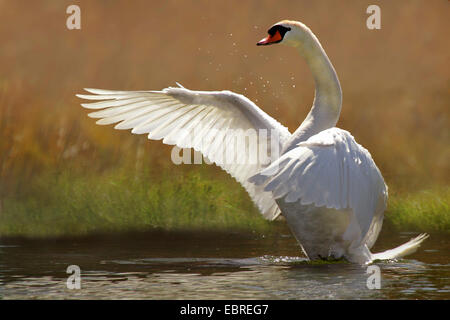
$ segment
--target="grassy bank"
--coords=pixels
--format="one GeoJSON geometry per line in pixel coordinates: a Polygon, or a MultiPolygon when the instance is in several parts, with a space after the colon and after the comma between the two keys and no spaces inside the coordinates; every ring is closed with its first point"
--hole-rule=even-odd
{"type": "Polygon", "coordinates": [[[200,170],[185,174],[172,172],[156,173],[145,172],[138,177],[122,172],[110,172],[97,176],[82,176],[68,172],[60,174],[46,174],[31,182],[26,191],[22,191],[20,197],[9,197],[4,199],[0,216],[0,236],[28,236],[37,237],[75,235],[83,235],[91,233],[142,230],[161,228],[166,230],[187,229],[230,229],[246,231],[250,230],[265,231],[270,230],[270,224],[259,215],[242,188],[232,179],[220,180],[210,178],[200,170]]]}
{"type": "MultiPolygon", "coordinates": [[[[20,186],[20,196],[11,195],[2,199],[0,210],[0,236],[46,237],[87,235],[92,233],[138,231],[155,229],[172,230],[233,230],[247,232],[267,233],[273,231],[273,223],[266,221],[261,217],[245,192],[235,181],[225,175],[210,175],[208,170],[191,168],[191,170],[165,170],[158,172],[148,171],[136,176],[126,170],[105,172],[101,174],[81,174],[75,170],[67,170],[63,172],[43,174],[20,186]]],[[[397,229],[421,232],[450,232],[450,213],[449,206],[450,192],[448,188],[410,194],[397,193],[391,189],[389,207],[386,213],[385,223],[397,229]]]]}
{"type": "Polygon", "coordinates": [[[450,233],[450,188],[436,188],[432,190],[426,190],[410,194],[411,193],[396,194],[395,192],[390,195],[388,210],[386,214],[386,218],[388,222],[398,229],[425,232],[430,232],[450,233]]]}

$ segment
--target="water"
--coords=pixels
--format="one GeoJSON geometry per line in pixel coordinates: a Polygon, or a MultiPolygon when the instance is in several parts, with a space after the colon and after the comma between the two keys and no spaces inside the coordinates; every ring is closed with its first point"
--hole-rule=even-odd
{"type": "MultiPolygon", "coordinates": [[[[97,236],[84,238],[59,240],[24,240],[0,239],[0,298],[9,299],[261,299],[450,299],[450,273],[448,236],[432,234],[416,254],[402,261],[375,263],[381,269],[381,290],[371,290],[367,288],[367,267],[347,263],[324,264],[313,264],[306,262],[293,238],[285,227],[280,227],[279,233],[269,236],[233,233],[151,232],[147,233],[97,236]],[[67,277],[66,269],[70,265],[78,265],[81,270],[81,289],[69,290],[66,285],[67,277]]],[[[418,233],[397,233],[383,230],[374,251],[381,251],[405,242],[418,233]]]]}

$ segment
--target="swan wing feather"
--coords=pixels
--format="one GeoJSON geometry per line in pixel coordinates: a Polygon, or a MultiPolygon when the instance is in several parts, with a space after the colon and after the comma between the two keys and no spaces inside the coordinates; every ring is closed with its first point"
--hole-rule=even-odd
{"type": "Polygon", "coordinates": [[[208,160],[217,164],[242,184],[263,215],[268,219],[274,219],[281,213],[270,192],[266,192],[259,187],[249,182],[248,178],[258,172],[270,163],[267,159],[251,158],[255,156],[254,151],[263,145],[275,156],[275,147],[279,150],[291,135],[288,129],[269,116],[245,96],[228,91],[195,91],[187,89],[179,85],[179,87],[169,87],[159,91],[120,91],[96,89],[84,89],[91,94],[81,94],[77,96],[83,99],[96,101],[89,103],[83,103],[82,107],[95,110],[87,116],[98,119],[97,124],[104,125],[115,124],[115,129],[131,129],[133,134],[147,134],[149,139],[158,140],[162,139],[164,144],[175,145],[181,148],[193,148],[203,154],[208,160]],[[249,148],[251,129],[255,132],[256,149],[249,148]],[[266,130],[266,135],[257,134],[262,129],[266,130]],[[245,150],[245,154],[239,151],[245,150]],[[230,156],[234,149],[234,154],[230,156]]]}

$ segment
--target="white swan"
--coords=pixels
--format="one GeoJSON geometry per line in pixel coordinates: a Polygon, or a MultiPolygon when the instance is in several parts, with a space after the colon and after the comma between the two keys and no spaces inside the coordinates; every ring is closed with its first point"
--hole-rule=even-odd
{"type": "Polygon", "coordinates": [[[182,87],[174,88],[170,87],[160,91],[117,91],[93,89],[84,89],[94,95],[76,95],[81,98],[101,101],[81,105],[86,108],[103,110],[90,113],[89,117],[101,119],[96,122],[101,125],[117,123],[115,129],[131,129],[134,134],[148,134],[148,138],[183,148],[193,148],[221,167],[243,185],[263,215],[268,219],[274,219],[281,213],[307,256],[311,259],[344,258],[355,263],[368,263],[377,259],[390,259],[402,257],[415,251],[427,236],[423,234],[396,248],[373,255],[370,250],[377,238],[381,228],[388,195],[385,183],[369,152],[357,143],[349,132],[334,127],[339,118],[342,100],[340,83],[332,65],[318,40],[308,27],[299,22],[285,20],[275,24],[268,30],[269,36],[257,43],[261,45],[280,43],[297,48],[308,64],[314,77],[316,89],[313,105],[305,120],[292,135],[288,129],[269,116],[244,96],[228,91],[192,91],[182,87]],[[256,161],[239,161],[250,152],[246,138],[240,140],[245,152],[237,153],[231,162],[223,161],[223,157],[234,138],[244,135],[251,129],[260,132],[270,132],[275,134],[257,135],[253,141],[258,146],[266,146],[272,162],[267,163],[260,158],[256,161]]]}

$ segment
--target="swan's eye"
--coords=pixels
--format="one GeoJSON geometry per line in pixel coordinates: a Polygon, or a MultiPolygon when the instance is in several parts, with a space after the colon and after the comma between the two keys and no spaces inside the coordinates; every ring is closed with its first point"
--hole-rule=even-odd
{"type": "Polygon", "coordinates": [[[282,38],[283,38],[286,33],[287,32],[291,30],[292,29],[288,27],[284,27],[283,25],[275,25],[269,29],[268,32],[270,36],[274,36],[276,33],[278,31],[282,38]]]}

